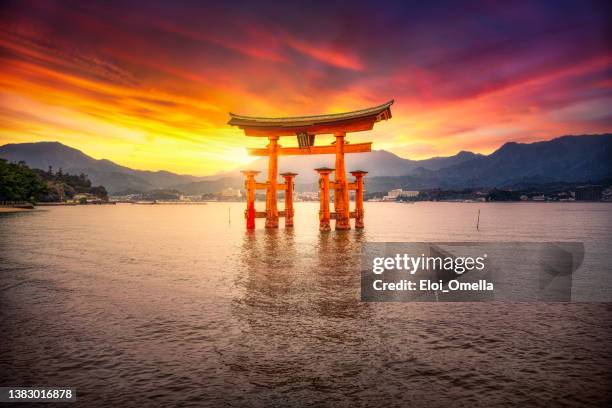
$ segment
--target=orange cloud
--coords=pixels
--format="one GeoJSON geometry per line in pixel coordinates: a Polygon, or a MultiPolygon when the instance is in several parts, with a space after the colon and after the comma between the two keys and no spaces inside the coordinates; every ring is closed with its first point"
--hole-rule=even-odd
{"type": "Polygon", "coordinates": [[[508,140],[536,141],[564,134],[602,133],[611,130],[612,86],[609,79],[612,57],[602,35],[606,26],[595,13],[586,23],[559,9],[534,10],[519,31],[496,11],[480,10],[467,17],[459,10],[420,10],[436,16],[424,21],[404,11],[400,3],[378,11],[355,5],[350,11],[330,4],[323,10],[315,6],[295,12],[290,6],[229,7],[222,3],[202,9],[197,4],[178,8],[153,1],[147,9],[129,1],[117,5],[82,3],[69,7],[60,3],[31,3],[23,1],[6,8],[0,28],[0,143],[55,140],[74,146],[97,158],[106,158],[136,168],[208,175],[240,164],[245,160],[243,147],[263,144],[226,125],[229,111],[246,114],[284,116],[337,112],[362,108],[395,98],[392,120],[378,124],[373,131],[349,135],[352,141],[374,140],[374,148],[383,148],[409,158],[454,154],[461,149],[489,153],[508,140]],[[496,30],[478,21],[496,21],[496,30]]]}
{"type": "Polygon", "coordinates": [[[359,58],[344,51],[336,50],[332,46],[325,44],[312,44],[296,38],[287,37],[286,41],[289,46],[300,52],[321,62],[332,65],[336,67],[348,69],[356,71],[361,71],[365,68],[363,64],[359,59],[359,58]]]}

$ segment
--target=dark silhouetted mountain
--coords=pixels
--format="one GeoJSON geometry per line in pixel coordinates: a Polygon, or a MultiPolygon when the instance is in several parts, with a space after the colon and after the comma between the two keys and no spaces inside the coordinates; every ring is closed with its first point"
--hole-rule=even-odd
{"type": "Polygon", "coordinates": [[[75,174],[86,173],[94,185],[104,185],[110,193],[127,190],[144,191],[161,188],[165,188],[198,180],[198,177],[177,174],[165,171],[151,171],[135,170],[104,159],[97,160],[76,149],[57,142],[40,142],[34,143],[8,144],[0,147],[0,157],[12,161],[24,161],[30,167],[47,170],[50,165],[56,172],[60,167],[66,173],[75,174]]]}
{"type": "MultiPolygon", "coordinates": [[[[415,189],[480,187],[502,187],[514,185],[559,182],[581,182],[596,181],[612,176],[612,134],[599,135],[565,136],[548,141],[531,143],[508,142],[490,155],[481,155],[463,151],[454,156],[415,160],[404,159],[384,150],[346,155],[346,167],[348,171],[359,169],[369,171],[366,181],[367,191],[387,191],[394,188],[415,189]]],[[[125,191],[145,191],[172,188],[190,195],[217,192],[226,187],[243,188],[243,178],[238,170],[220,173],[214,176],[198,177],[162,171],[155,172],[130,169],[107,160],[96,160],[75,149],[56,142],[10,144],[0,147],[0,157],[13,161],[25,161],[29,166],[45,170],[51,165],[56,170],[60,167],[66,172],[75,174],[86,173],[95,185],[104,185],[110,193],[125,191]]],[[[303,191],[315,191],[317,187],[317,177],[314,168],[324,166],[334,167],[334,155],[309,156],[279,157],[279,172],[292,171],[299,174],[296,178],[296,189],[303,191]]],[[[264,181],[267,167],[267,158],[261,158],[244,167],[262,171],[258,179],[264,181]]]]}
{"type": "MultiPolygon", "coordinates": [[[[461,163],[481,156],[474,153],[462,151],[456,155],[448,157],[436,157],[424,160],[415,160],[405,159],[384,150],[376,150],[371,152],[345,155],[345,166],[347,171],[358,170],[365,170],[369,172],[367,177],[397,176],[410,175],[419,169],[435,170],[461,163]]],[[[320,167],[335,167],[335,155],[305,155],[303,156],[279,156],[279,173],[291,171],[297,173],[296,183],[302,184],[307,183],[317,183],[318,175],[314,169],[320,167]]],[[[256,160],[243,168],[261,171],[262,176],[267,173],[267,158],[263,157],[256,160]]],[[[240,175],[239,170],[222,173],[218,176],[231,177],[236,177],[240,175]]]]}
{"type": "Polygon", "coordinates": [[[508,142],[488,156],[475,157],[457,164],[435,170],[422,169],[404,177],[383,177],[368,179],[368,191],[386,191],[393,188],[416,189],[442,188],[489,187],[505,187],[513,185],[538,184],[557,182],[595,182],[612,176],[612,134],[599,135],[565,136],[548,141],[531,143],[508,142]]]}
{"type": "MultiPolygon", "coordinates": [[[[435,169],[456,164],[481,156],[470,152],[461,152],[457,155],[449,157],[437,157],[425,160],[414,160],[404,159],[392,153],[382,150],[356,154],[347,154],[345,158],[347,171],[356,170],[365,170],[369,172],[368,177],[397,176],[407,175],[423,169],[435,169]]],[[[305,155],[288,157],[284,156],[279,157],[279,173],[291,171],[297,173],[296,186],[297,191],[312,191],[317,189],[318,175],[314,169],[320,167],[335,167],[335,155],[305,155]]],[[[220,191],[224,187],[243,188],[244,179],[239,170],[233,170],[206,177],[199,181],[175,186],[175,188],[188,194],[200,194],[220,191]]],[[[242,168],[261,171],[259,178],[263,180],[267,172],[267,158],[263,157],[242,168]]]]}
{"type": "Polygon", "coordinates": [[[244,189],[244,178],[242,174],[234,174],[230,175],[227,175],[217,178],[208,177],[203,180],[177,185],[173,187],[175,189],[189,195],[196,195],[210,193],[217,193],[225,188],[230,187],[240,189],[244,189]]]}
{"type": "Polygon", "coordinates": [[[598,180],[606,177],[612,174],[612,134],[602,135],[564,136],[549,141],[530,143],[529,144],[512,142],[507,143],[490,155],[472,159],[456,165],[439,170],[437,176],[446,179],[449,183],[464,186],[479,186],[502,187],[522,181],[535,180],[541,183],[562,181],[571,182],[598,180]]]}

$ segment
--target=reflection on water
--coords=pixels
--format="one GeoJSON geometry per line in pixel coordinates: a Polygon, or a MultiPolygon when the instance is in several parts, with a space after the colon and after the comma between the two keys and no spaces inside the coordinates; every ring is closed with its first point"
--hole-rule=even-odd
{"type": "MultiPolygon", "coordinates": [[[[487,406],[516,404],[543,405],[601,405],[612,397],[611,350],[612,324],[609,304],[468,304],[381,304],[360,302],[359,255],[362,243],[370,241],[558,240],[563,238],[585,242],[586,255],[582,267],[598,269],[598,257],[609,255],[611,223],[608,206],[595,204],[481,205],[481,232],[474,231],[474,204],[427,203],[408,205],[386,203],[366,204],[366,230],[318,233],[316,204],[297,203],[294,229],[245,231],[240,219],[228,224],[227,213],[241,214],[241,204],[218,203],[195,207],[133,206],[53,208],[44,212],[0,216],[0,330],[0,385],[66,385],[76,387],[79,400],[93,406],[175,406],[178,399],[183,406],[285,406],[289,405],[438,406],[461,401],[464,405],[487,406]]],[[[610,271],[601,270],[602,279],[609,279],[610,271]]]]}
{"type": "Polygon", "coordinates": [[[236,307],[235,315],[237,319],[243,319],[253,325],[253,322],[264,322],[267,326],[270,319],[291,321],[298,316],[308,316],[313,319],[321,318],[344,318],[359,319],[366,318],[368,305],[359,301],[359,274],[354,273],[359,270],[361,244],[364,236],[358,231],[344,231],[337,233],[324,233],[317,236],[315,244],[300,245],[295,242],[293,229],[265,230],[245,232],[241,253],[241,264],[237,273],[236,286],[244,289],[243,296],[235,299],[236,307]]]}

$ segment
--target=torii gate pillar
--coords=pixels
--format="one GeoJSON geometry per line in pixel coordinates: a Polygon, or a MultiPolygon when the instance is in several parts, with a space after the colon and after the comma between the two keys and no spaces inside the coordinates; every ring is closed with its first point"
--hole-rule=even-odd
{"type": "Polygon", "coordinates": [[[246,177],[245,185],[247,206],[246,211],[245,209],[246,227],[248,229],[255,229],[255,219],[256,215],[255,208],[255,195],[256,185],[255,176],[260,173],[259,171],[249,170],[241,171],[246,177]]]}
{"type": "Polygon", "coordinates": [[[284,211],[285,223],[285,227],[293,227],[294,212],[293,203],[294,179],[297,173],[286,172],[281,174],[285,181],[285,207],[284,211]]]}
{"type": "Polygon", "coordinates": [[[278,162],[278,151],[279,147],[278,142],[279,136],[269,136],[268,152],[269,150],[268,175],[266,197],[266,217],[265,228],[278,228],[278,218],[279,218],[277,206],[277,184],[278,162]]]}
{"type": "Polygon", "coordinates": [[[364,228],[364,210],[363,206],[364,184],[363,177],[369,172],[358,170],[356,171],[352,171],[351,173],[355,178],[355,228],[359,229],[364,228]]]}
{"type": "Polygon", "coordinates": [[[330,196],[330,182],[329,177],[330,173],[334,171],[334,169],[326,168],[319,168],[315,169],[319,174],[320,176],[319,184],[320,190],[319,194],[320,196],[320,205],[319,218],[320,222],[319,231],[330,231],[330,210],[329,206],[330,196]]]}
{"type": "Polygon", "coordinates": [[[334,199],[334,208],[336,216],[335,229],[338,230],[346,230],[350,229],[349,206],[349,194],[345,168],[344,154],[345,140],[346,132],[339,132],[335,134],[335,168],[334,199]]]}

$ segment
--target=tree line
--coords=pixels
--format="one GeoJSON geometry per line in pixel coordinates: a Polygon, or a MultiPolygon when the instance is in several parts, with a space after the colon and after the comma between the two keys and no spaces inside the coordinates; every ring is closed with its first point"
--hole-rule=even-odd
{"type": "Polygon", "coordinates": [[[104,186],[94,186],[85,174],[74,175],[63,172],[61,168],[55,173],[50,166],[47,171],[29,168],[24,161],[10,162],[0,158],[0,201],[13,201],[44,202],[63,201],[71,199],[78,193],[89,193],[103,200],[108,199],[108,194],[104,186]]]}

